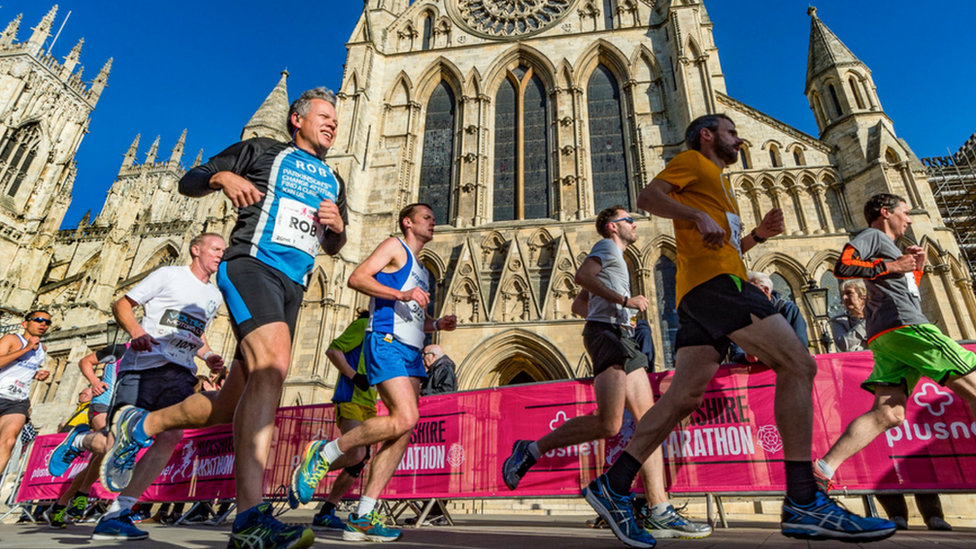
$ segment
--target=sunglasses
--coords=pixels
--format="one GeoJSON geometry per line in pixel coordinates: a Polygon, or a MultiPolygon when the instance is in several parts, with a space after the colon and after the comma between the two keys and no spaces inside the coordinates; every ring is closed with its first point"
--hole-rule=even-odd
{"type": "Polygon", "coordinates": [[[52,320],[50,319],[43,318],[39,317],[32,317],[34,318],[29,318],[25,320],[30,321],[36,322],[41,324],[50,325],[52,324],[52,320]]]}
{"type": "Polygon", "coordinates": [[[633,224],[635,221],[633,217],[625,217],[610,221],[609,223],[615,223],[623,221],[633,224]]]}

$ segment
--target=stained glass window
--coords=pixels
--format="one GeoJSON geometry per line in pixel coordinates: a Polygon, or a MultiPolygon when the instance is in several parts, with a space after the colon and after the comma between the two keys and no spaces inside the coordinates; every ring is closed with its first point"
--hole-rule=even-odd
{"type": "Polygon", "coordinates": [[[517,166],[516,161],[517,134],[516,117],[516,89],[514,83],[506,78],[502,83],[496,96],[495,109],[494,180],[493,207],[493,221],[509,221],[517,218],[515,210],[515,201],[517,166]]]}
{"type": "Polygon", "coordinates": [[[663,348],[659,356],[663,356],[666,369],[673,369],[676,336],[678,329],[678,316],[676,310],[676,266],[669,258],[662,256],[655,265],[655,280],[657,299],[657,307],[659,314],[659,323],[661,330],[663,348]]]}
{"type": "Polygon", "coordinates": [[[614,28],[614,15],[616,11],[616,0],[603,0],[604,10],[604,16],[605,28],[609,30],[614,28]]]}
{"type": "Polygon", "coordinates": [[[455,97],[447,83],[442,81],[435,89],[428,102],[426,117],[420,179],[419,201],[431,205],[436,222],[440,224],[450,224],[454,221],[451,215],[453,180],[453,163],[456,119],[455,110],[455,97]]]}
{"type": "Polygon", "coordinates": [[[616,79],[605,66],[599,65],[590,78],[587,90],[594,203],[595,213],[616,204],[623,205],[626,210],[631,211],[628,171],[626,159],[620,92],[616,79]]]}
{"type": "Polygon", "coordinates": [[[429,15],[424,18],[423,29],[422,50],[426,51],[427,50],[431,49],[432,43],[433,22],[431,17],[429,15]]]}
{"type": "Polygon", "coordinates": [[[527,84],[524,99],[524,129],[523,148],[525,157],[524,166],[524,189],[523,193],[524,207],[523,219],[540,219],[549,217],[550,208],[549,201],[549,157],[547,111],[547,96],[543,82],[538,76],[533,76],[527,84]]]}

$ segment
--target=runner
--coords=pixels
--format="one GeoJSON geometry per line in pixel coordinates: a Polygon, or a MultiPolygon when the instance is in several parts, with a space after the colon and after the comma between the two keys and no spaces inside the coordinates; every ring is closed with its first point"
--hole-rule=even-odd
{"type": "Polygon", "coordinates": [[[346,212],[344,183],[323,160],[336,136],[335,94],[323,87],[305,91],[289,108],[288,122],[293,138],[289,144],[259,137],[233,145],[204,164],[189,171],[180,181],[180,193],[198,198],[220,189],[240,211],[217,281],[227,301],[232,327],[239,342],[235,360],[240,360],[243,367],[233,367],[221,391],[198,393],[175,406],[148,414],[138,410],[122,419],[116,429],[121,435],[112,451],[114,467],[124,469],[130,463],[134,451],[157,435],[173,429],[198,428],[228,423],[234,423],[236,498],[240,510],[233,524],[230,547],[303,549],[315,543],[311,528],[285,525],[273,517],[271,505],[263,501],[263,478],[272,437],[274,419],[291,359],[291,345],[303,293],[319,249],[333,256],[345,245],[346,212]]]}
{"type": "Polygon", "coordinates": [[[745,281],[746,271],[741,254],[784,230],[783,214],[773,208],[753,231],[743,238],[736,196],[721,170],[738,159],[739,139],[732,120],[721,114],[701,117],[693,121],[686,132],[687,151],[680,153],[640,194],[637,206],[649,213],[674,220],[677,258],[677,300],[680,325],[676,342],[676,367],[671,387],[640,420],[631,442],[611,468],[582,491],[588,502],[607,520],[617,537],[632,547],[654,547],[634,518],[629,495],[632,482],[644,462],[681,420],[700,407],[706,388],[732,341],[773,369],[777,376],[776,420],[783,439],[787,490],[781,526],[783,535],[805,539],[838,539],[862,542],[886,538],[896,531],[891,521],[854,516],[818,491],[811,462],[812,414],[812,385],[817,366],[789,324],[760,290],[745,281]]]}
{"type": "MultiPolygon", "coordinates": [[[[125,344],[108,346],[83,357],[79,363],[79,367],[85,378],[89,381],[91,390],[94,395],[89,408],[89,422],[73,429],[59,446],[55,448],[48,465],[51,477],[59,477],[69,470],[72,461],[84,451],[73,447],[70,443],[78,437],[88,432],[102,432],[107,426],[107,412],[111,403],[119,363],[129,347],[125,344]],[[103,375],[100,380],[95,374],[94,369],[97,364],[105,364],[103,375]]],[[[87,508],[90,487],[97,481],[104,453],[93,453],[85,468],[78,472],[71,483],[56,502],[43,513],[51,528],[66,528],[66,516],[78,520],[83,517],[87,508]]]]}
{"type": "MultiPolygon", "coordinates": [[[[587,304],[586,324],[583,330],[583,342],[593,366],[596,414],[583,415],[570,419],[537,441],[519,440],[515,442],[512,454],[504,461],[502,469],[503,478],[509,490],[515,490],[523,477],[542,455],[555,449],[615,436],[621,430],[625,408],[638,420],[653,406],[653,394],[646,371],[648,360],[633,338],[637,314],[647,309],[648,301],[643,295],[632,296],[630,290],[630,273],[622,251],[637,241],[637,227],[634,219],[623,206],[617,205],[601,211],[596,218],[596,230],[603,239],[597,242],[576,273],[575,280],[583,289],[574,306],[574,311],[587,304]]],[[[653,546],[654,538],[706,538],[711,532],[711,527],[694,523],[677,513],[668,500],[665,487],[662,451],[659,447],[644,462],[640,470],[650,511],[645,514],[643,525],[653,536],[636,531],[635,538],[653,546]]]]}
{"type": "MultiPolygon", "coordinates": [[[[73,431],[52,454],[53,473],[66,471],[75,457],[85,450],[95,453],[106,453],[112,437],[119,438],[118,426],[139,409],[158,410],[179,402],[191,395],[196,384],[196,357],[202,358],[210,369],[223,368],[223,359],[211,351],[205,340],[204,332],[223,301],[220,292],[209,280],[216,271],[224,252],[225,243],[221,235],[205,232],[191,240],[189,249],[192,260],[189,266],[162,267],[153,272],[112,305],[117,324],[131,336],[130,349],[122,356],[113,398],[108,414],[112,421],[112,434],[73,431]],[[143,306],[144,314],[141,324],[135,321],[134,307],[143,306]]],[[[182,430],[175,430],[131,450],[131,458],[127,467],[111,467],[121,457],[114,456],[104,460],[100,473],[102,484],[107,490],[120,493],[96,525],[91,538],[98,540],[121,540],[144,539],[149,534],[133,526],[132,507],[162,471],[182,436],[182,430]],[[133,467],[137,451],[146,447],[150,448],[133,467]]]]}
{"type": "MultiPolygon", "coordinates": [[[[362,347],[369,319],[369,310],[361,310],[356,321],[349,325],[343,333],[330,344],[325,354],[340,372],[332,400],[335,405],[336,420],[341,434],[347,433],[367,420],[376,416],[377,391],[368,384],[362,347]]],[[[350,451],[349,459],[355,461],[355,465],[344,468],[334,482],[330,494],[320,510],[313,518],[312,530],[345,531],[345,523],[335,515],[337,505],[359,477],[369,457],[369,447],[361,447],[350,451]]],[[[297,507],[294,492],[290,492],[290,505],[297,507]]]]}
{"type": "Polygon", "coordinates": [[[399,224],[404,238],[389,237],[353,272],[349,280],[350,287],[370,296],[370,319],[364,342],[365,365],[369,384],[375,385],[390,415],[369,418],[360,426],[332,441],[316,440],[307,445],[303,462],[293,476],[289,497],[292,506],[310,501],[315,489],[329,468],[345,467],[358,462],[353,450],[377,443],[382,443],[372,463],[368,481],[355,513],[350,514],[343,536],[346,541],[394,541],[401,536],[401,531],[385,527],[384,518],[375,511],[376,501],[400,462],[419,417],[418,406],[421,382],[427,376],[421,355],[426,332],[456,329],[456,319],[453,315],[435,319],[424,313],[429,301],[427,271],[417,257],[424,245],[433,238],[435,222],[431,208],[425,204],[410,204],[399,213],[399,224]]]}
{"type": "Polygon", "coordinates": [[[909,205],[900,197],[892,194],[877,194],[870,198],[863,209],[869,226],[845,246],[834,270],[835,277],[865,279],[868,295],[865,311],[868,346],[874,357],[874,370],[861,386],[876,396],[872,408],[849,424],[842,435],[823,458],[816,461],[815,471],[822,490],[827,491],[837,468],[847,459],[864,448],[886,430],[900,426],[904,422],[906,402],[923,375],[950,389],[966,402],[976,417],[976,355],[960,346],[928,321],[921,309],[919,285],[923,276],[926,257],[923,248],[912,244],[902,253],[896,244],[912,224],[909,205]]]}
{"type": "Polygon", "coordinates": [[[43,381],[49,377],[50,372],[41,368],[46,357],[46,348],[39,340],[53,324],[49,312],[41,310],[33,310],[26,315],[21,325],[24,330],[24,334],[8,334],[0,338],[0,473],[5,469],[17,439],[28,419],[30,406],[30,387],[33,380],[43,381]]]}

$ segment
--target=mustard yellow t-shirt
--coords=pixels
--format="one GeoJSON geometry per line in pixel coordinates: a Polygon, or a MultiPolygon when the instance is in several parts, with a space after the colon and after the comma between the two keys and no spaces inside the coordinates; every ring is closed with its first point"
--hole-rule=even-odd
{"type": "Polygon", "coordinates": [[[704,212],[726,231],[725,241],[722,247],[706,246],[696,224],[690,221],[674,220],[677,260],[676,291],[678,303],[693,288],[721,274],[730,274],[746,280],[746,271],[741,254],[741,220],[737,203],[731,185],[722,174],[722,169],[698,151],[690,150],[678,154],[656,178],[678,187],[670,196],[679,203],[704,212]]]}

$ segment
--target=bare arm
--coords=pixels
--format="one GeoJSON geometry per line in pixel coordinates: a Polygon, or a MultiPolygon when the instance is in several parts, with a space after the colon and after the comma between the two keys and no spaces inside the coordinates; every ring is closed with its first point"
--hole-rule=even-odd
{"type": "Polygon", "coordinates": [[[332,348],[326,350],[326,356],[329,360],[340,372],[344,376],[351,379],[355,376],[356,372],[354,368],[349,364],[345,357],[345,354],[337,349],[330,349],[332,348]]]}
{"type": "Polygon", "coordinates": [[[82,358],[79,362],[79,367],[83,375],[88,381],[92,389],[93,395],[98,396],[108,389],[108,384],[98,378],[95,374],[94,369],[98,362],[96,353],[92,353],[82,358]]]}
{"type": "Polygon", "coordinates": [[[117,301],[112,306],[114,316],[117,322],[131,337],[131,341],[130,348],[136,351],[146,351],[150,350],[153,344],[159,343],[141,327],[135,318],[134,309],[138,304],[127,296],[124,296],[117,301]]]}
{"type": "Polygon", "coordinates": [[[681,204],[668,195],[679,188],[664,180],[655,179],[640,192],[637,203],[638,207],[654,215],[666,218],[694,222],[700,232],[705,243],[712,246],[721,247],[724,243],[726,232],[712,218],[702,211],[681,204]]]}
{"type": "Polygon", "coordinates": [[[375,279],[375,275],[385,269],[394,272],[403,266],[406,262],[407,255],[399,240],[392,237],[381,243],[367,259],[354,270],[348,282],[349,287],[366,295],[377,298],[407,302],[416,301],[420,307],[425,308],[429,300],[429,295],[418,286],[407,291],[402,291],[391,288],[382,284],[375,279]]]}
{"type": "Polygon", "coordinates": [[[574,279],[577,284],[590,294],[598,296],[610,302],[618,304],[628,308],[637,309],[641,311],[646,309],[648,302],[643,296],[634,296],[629,298],[610,289],[597,277],[602,269],[602,263],[596,257],[588,257],[577,271],[574,279]]]}
{"type": "Polygon", "coordinates": [[[25,354],[36,348],[39,344],[39,338],[34,337],[28,338],[28,344],[22,348],[20,340],[15,335],[9,334],[0,338],[0,368],[5,367],[12,363],[25,354]]]}
{"type": "Polygon", "coordinates": [[[583,288],[575,299],[571,307],[572,313],[585,319],[588,315],[589,292],[583,288]]]}
{"type": "Polygon", "coordinates": [[[204,343],[198,350],[196,356],[204,360],[210,370],[215,371],[222,369],[224,366],[224,359],[213,351],[206,340],[205,335],[201,335],[201,338],[204,343]]]}
{"type": "MultiPolygon", "coordinates": [[[[775,208],[767,212],[759,226],[754,229],[756,235],[764,240],[775,236],[782,233],[785,229],[785,225],[783,213],[781,209],[775,208]]],[[[757,244],[751,233],[741,239],[741,248],[743,255],[757,244]]]]}

